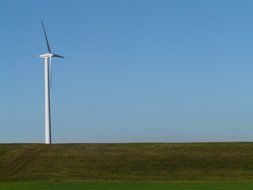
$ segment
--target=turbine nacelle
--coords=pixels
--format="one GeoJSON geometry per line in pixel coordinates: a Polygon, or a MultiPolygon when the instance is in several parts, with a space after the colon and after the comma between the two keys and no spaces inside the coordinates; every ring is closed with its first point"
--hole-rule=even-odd
{"type": "Polygon", "coordinates": [[[60,58],[65,58],[63,56],[56,54],[48,53],[46,53],[39,56],[39,57],[44,59],[47,58],[53,58],[51,57],[60,58]]]}
{"type": "Polygon", "coordinates": [[[44,59],[53,57],[53,54],[49,53],[44,53],[46,54],[41,54],[39,57],[44,59]]]}

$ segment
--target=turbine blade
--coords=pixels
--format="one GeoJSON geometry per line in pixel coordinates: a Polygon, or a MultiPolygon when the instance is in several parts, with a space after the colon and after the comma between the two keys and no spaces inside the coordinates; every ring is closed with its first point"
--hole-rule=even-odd
{"type": "Polygon", "coordinates": [[[49,43],[47,36],[47,35],[44,24],[42,19],[41,18],[41,23],[43,28],[44,34],[46,40],[47,48],[49,52],[50,54],[51,52],[51,51],[49,43]]]}
{"type": "Polygon", "coordinates": [[[60,58],[65,58],[63,56],[55,54],[53,54],[53,57],[60,58]]]}

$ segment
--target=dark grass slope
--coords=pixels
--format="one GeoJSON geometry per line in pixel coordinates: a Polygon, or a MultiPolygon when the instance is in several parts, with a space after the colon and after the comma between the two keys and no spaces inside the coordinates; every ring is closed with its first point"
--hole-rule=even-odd
{"type": "Polygon", "coordinates": [[[11,182],[7,183],[0,183],[0,190],[253,190],[253,182],[199,182],[165,183],[148,183],[140,182],[136,183],[120,182],[97,182],[99,183],[93,182],[67,182],[69,183],[61,182],[30,182],[22,183],[11,182]]]}
{"type": "Polygon", "coordinates": [[[177,144],[159,143],[134,143],[132,144],[57,144],[53,145],[31,144],[14,144],[8,145],[4,144],[0,145],[0,180],[5,181],[99,181],[162,181],[166,182],[171,181],[202,181],[237,180],[253,180],[253,143],[181,143],[177,144]]]}

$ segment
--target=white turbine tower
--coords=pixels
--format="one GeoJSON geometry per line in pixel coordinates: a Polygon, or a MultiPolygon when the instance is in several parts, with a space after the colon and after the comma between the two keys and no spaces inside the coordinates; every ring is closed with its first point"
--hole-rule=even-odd
{"type": "Polygon", "coordinates": [[[42,19],[41,22],[45,38],[47,46],[48,52],[44,54],[40,55],[40,58],[44,59],[44,67],[45,85],[45,144],[51,144],[51,121],[50,102],[50,93],[52,82],[52,67],[51,62],[53,57],[58,58],[64,58],[63,56],[52,53],[50,47],[46,32],[42,19]]]}

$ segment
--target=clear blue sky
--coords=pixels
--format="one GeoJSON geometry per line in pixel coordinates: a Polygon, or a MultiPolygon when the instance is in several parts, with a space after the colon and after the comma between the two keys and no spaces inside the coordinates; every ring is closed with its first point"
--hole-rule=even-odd
{"type": "Polygon", "coordinates": [[[44,86],[43,64],[38,55],[47,51],[39,18],[44,19],[52,49],[56,53],[63,54],[67,58],[63,60],[54,60],[52,102],[52,110],[53,142],[127,142],[154,141],[158,142],[221,141],[253,141],[253,2],[249,0],[191,0],[131,0],[125,1],[113,0],[101,1],[94,0],[84,1],[80,0],[66,1],[36,1],[0,0],[0,7],[0,142],[44,142],[44,86]]]}

